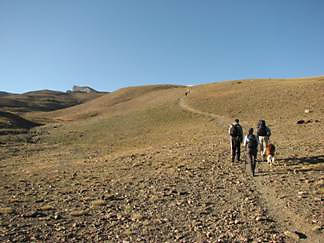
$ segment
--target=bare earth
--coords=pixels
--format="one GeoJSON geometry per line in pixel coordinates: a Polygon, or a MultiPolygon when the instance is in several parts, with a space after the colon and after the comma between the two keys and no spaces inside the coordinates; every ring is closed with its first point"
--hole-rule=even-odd
{"type": "MultiPolygon", "coordinates": [[[[125,135],[122,121],[127,118],[119,110],[115,118],[101,118],[100,110],[90,113],[87,122],[55,123],[31,129],[31,142],[0,143],[0,242],[86,242],[252,242],[322,242],[324,225],[323,198],[324,177],[323,173],[324,151],[323,140],[306,139],[316,134],[323,139],[323,118],[321,102],[312,103],[319,113],[312,113],[320,121],[298,126],[289,117],[269,121],[278,150],[276,163],[272,168],[264,162],[257,163],[257,177],[251,177],[243,155],[243,163],[230,163],[228,125],[237,114],[232,114],[229,110],[221,112],[217,109],[225,109],[223,105],[208,104],[208,98],[204,94],[204,87],[196,87],[188,97],[184,97],[184,88],[158,91],[163,94],[163,102],[155,101],[156,93],[149,93],[144,99],[149,108],[130,113],[132,123],[124,124],[132,129],[125,135]],[[293,139],[291,134],[284,134],[288,126],[294,126],[299,135],[293,139]],[[107,127],[95,127],[90,124],[102,124],[104,120],[107,127]],[[91,137],[88,131],[98,132],[98,137],[91,137]],[[109,140],[100,140],[104,130],[109,140]],[[147,118],[153,126],[144,125],[147,118]],[[154,109],[157,102],[159,109],[154,109]]],[[[245,131],[257,121],[256,117],[246,118],[242,123],[245,131]]],[[[62,116],[63,112],[59,112],[59,120],[72,120],[83,115],[62,116]]],[[[127,100],[119,106],[125,111],[134,104],[127,100]]]]}

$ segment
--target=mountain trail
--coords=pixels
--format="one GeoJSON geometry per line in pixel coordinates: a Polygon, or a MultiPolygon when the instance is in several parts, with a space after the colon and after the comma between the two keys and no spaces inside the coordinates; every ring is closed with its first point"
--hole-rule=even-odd
{"type": "MultiPolygon", "coordinates": [[[[263,174],[260,174],[253,178],[254,185],[256,189],[260,194],[263,201],[268,210],[271,217],[277,221],[285,232],[285,235],[294,242],[299,241],[304,242],[321,243],[323,238],[321,233],[314,230],[314,226],[306,222],[304,218],[293,211],[289,207],[289,202],[287,203],[284,199],[284,197],[278,199],[278,194],[272,186],[266,179],[267,173],[263,174]]],[[[211,113],[198,110],[188,105],[185,100],[185,97],[181,97],[179,100],[179,104],[181,108],[187,111],[207,117],[213,118],[218,125],[225,126],[232,123],[232,119],[219,115],[211,113]]],[[[265,165],[258,163],[257,168],[260,172],[265,170],[269,170],[268,165],[265,165]]],[[[246,164],[247,163],[245,154],[242,152],[243,161],[244,159],[246,164]]],[[[241,122],[242,125],[248,127],[248,124],[244,122],[241,122]]],[[[224,134],[224,141],[226,138],[227,134],[224,134]]],[[[246,172],[246,168],[241,170],[244,170],[242,171],[246,172]]],[[[247,188],[247,190],[251,190],[251,188],[247,188]]]]}

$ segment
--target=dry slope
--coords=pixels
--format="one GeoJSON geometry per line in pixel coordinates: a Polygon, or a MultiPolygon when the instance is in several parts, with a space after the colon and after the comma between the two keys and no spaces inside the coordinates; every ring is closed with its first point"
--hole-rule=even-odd
{"type": "MultiPolygon", "coordinates": [[[[86,240],[97,241],[140,241],[229,242],[274,242],[293,241],[289,237],[301,237],[293,231],[306,234],[308,241],[312,236],[302,228],[293,228],[272,212],[273,206],[268,204],[264,194],[269,193],[287,203],[287,209],[300,215],[306,215],[319,232],[323,226],[321,208],[323,197],[321,186],[322,141],[310,139],[317,126],[322,126],[322,115],[316,111],[323,108],[317,103],[322,97],[307,97],[315,107],[313,113],[298,115],[313,119],[320,119],[320,123],[310,123],[300,126],[296,126],[297,112],[284,114],[282,119],[271,119],[272,106],[264,105],[264,118],[268,120],[273,130],[273,139],[279,147],[278,164],[273,172],[264,164],[260,165],[257,180],[248,176],[243,164],[230,164],[228,158],[227,117],[236,115],[226,108],[233,93],[237,93],[239,108],[233,106],[233,112],[242,108],[240,118],[252,126],[259,118],[255,109],[249,107],[251,100],[244,98],[253,91],[254,100],[262,100],[263,95],[254,92],[255,81],[241,81],[240,84],[225,83],[194,87],[190,95],[183,100],[185,88],[156,86],[131,88],[109,94],[80,106],[48,114],[59,122],[33,130],[39,135],[38,143],[9,146],[1,146],[0,217],[0,240],[5,241],[68,241],[77,242],[86,240]],[[262,183],[271,184],[274,191],[261,191],[266,187],[262,183]],[[288,230],[292,233],[288,236],[283,233],[288,230]],[[236,86],[247,86],[237,90],[236,86]],[[184,105],[192,110],[182,109],[184,105]],[[316,146],[318,150],[310,150],[316,146]]],[[[300,86],[311,84],[319,91],[323,88],[321,80],[307,81],[296,81],[300,86]]],[[[268,89],[274,93],[283,87],[280,81],[269,80],[275,83],[268,89]]],[[[288,104],[286,110],[294,108],[296,104],[289,105],[289,96],[279,101],[288,104]]],[[[288,81],[293,88],[295,81],[288,81]]],[[[268,102],[274,102],[275,94],[268,102]]],[[[268,80],[261,81],[267,86],[268,80]]]]}

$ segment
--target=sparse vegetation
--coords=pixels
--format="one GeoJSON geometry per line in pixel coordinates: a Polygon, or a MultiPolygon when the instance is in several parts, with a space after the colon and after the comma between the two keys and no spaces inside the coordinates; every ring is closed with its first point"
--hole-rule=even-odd
{"type": "Polygon", "coordinates": [[[60,110],[49,112],[31,112],[23,116],[34,121],[44,121],[45,125],[31,128],[26,134],[1,134],[0,149],[0,240],[5,241],[99,241],[146,241],[150,242],[171,241],[197,242],[201,241],[242,242],[260,241],[269,242],[289,242],[289,237],[299,237],[290,227],[296,227],[307,236],[309,240],[321,238],[324,220],[322,213],[323,191],[323,156],[324,152],[323,105],[324,82],[319,78],[291,80],[248,80],[202,85],[192,88],[190,94],[185,97],[185,87],[160,85],[127,88],[101,96],[86,103],[60,110]],[[272,140],[278,147],[277,164],[271,169],[264,163],[257,164],[257,177],[253,179],[248,174],[244,163],[231,165],[229,155],[227,125],[235,117],[239,117],[245,130],[256,125],[259,119],[265,119],[272,130],[272,140]],[[306,118],[320,121],[296,126],[297,120],[306,118]],[[311,113],[305,113],[304,109],[312,109],[311,113]]]}

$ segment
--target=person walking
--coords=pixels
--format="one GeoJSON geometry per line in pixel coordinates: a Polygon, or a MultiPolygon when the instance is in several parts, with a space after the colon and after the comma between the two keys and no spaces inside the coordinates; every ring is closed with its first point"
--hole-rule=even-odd
{"type": "Polygon", "coordinates": [[[231,154],[232,162],[234,162],[236,156],[237,161],[240,161],[241,144],[243,141],[243,130],[240,124],[239,123],[239,119],[235,119],[235,122],[231,124],[230,125],[228,133],[229,133],[230,137],[231,154]]]}
{"type": "Polygon", "coordinates": [[[260,120],[257,126],[257,135],[260,145],[260,150],[261,160],[265,161],[266,153],[266,148],[269,143],[269,141],[271,134],[271,130],[266,125],[266,124],[265,120],[260,120]]]}
{"type": "Polygon", "coordinates": [[[248,132],[248,135],[245,136],[243,146],[247,149],[248,157],[249,158],[252,175],[255,176],[256,161],[258,149],[259,140],[258,139],[253,133],[254,132],[253,128],[250,128],[248,132]]]}

